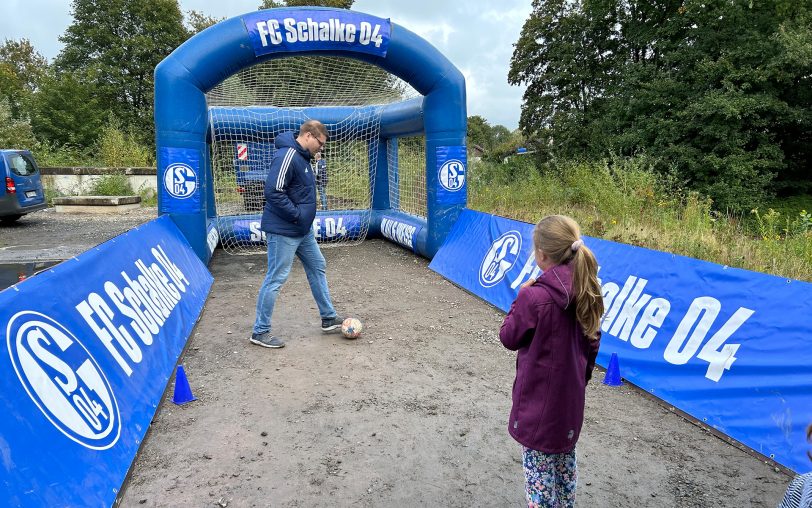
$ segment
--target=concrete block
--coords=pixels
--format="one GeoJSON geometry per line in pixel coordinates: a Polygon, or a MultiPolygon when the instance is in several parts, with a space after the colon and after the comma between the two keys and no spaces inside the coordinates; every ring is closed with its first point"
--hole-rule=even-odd
{"type": "Polygon", "coordinates": [[[141,196],[67,196],[54,198],[53,203],[57,213],[86,213],[97,214],[118,213],[129,210],[140,208],[141,196]]]}

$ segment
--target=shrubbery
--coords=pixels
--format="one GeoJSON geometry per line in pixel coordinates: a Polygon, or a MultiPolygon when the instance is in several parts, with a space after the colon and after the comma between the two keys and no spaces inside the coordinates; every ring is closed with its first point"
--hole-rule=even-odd
{"type": "Polygon", "coordinates": [[[145,167],[153,165],[152,154],[150,148],[139,143],[134,133],[129,129],[125,131],[116,118],[111,116],[110,121],[103,129],[98,144],[98,153],[103,166],[112,167],[145,167]]]}
{"type": "Polygon", "coordinates": [[[526,85],[520,126],[539,155],[549,160],[579,158],[594,160],[618,154],[630,157],[646,152],[659,172],[676,172],[694,190],[713,198],[715,209],[744,213],[770,199],[775,194],[804,194],[812,192],[810,172],[812,117],[812,6],[809,2],[739,1],[713,2],[686,0],[671,2],[638,2],[549,0],[534,3],[514,49],[508,79],[509,83],[526,85]]]}
{"type": "Polygon", "coordinates": [[[87,193],[91,195],[106,196],[116,196],[133,195],[134,191],[126,175],[122,174],[111,174],[109,175],[104,175],[93,181],[87,193]]]}
{"type": "Polygon", "coordinates": [[[35,140],[27,147],[33,151],[40,166],[49,167],[66,167],[75,166],[98,167],[149,167],[154,165],[154,157],[150,147],[139,142],[136,136],[129,130],[124,129],[116,118],[111,116],[108,122],[102,129],[99,140],[90,148],[84,149],[69,145],[57,146],[46,142],[40,143],[35,140]]]}
{"type": "Polygon", "coordinates": [[[812,282],[812,216],[804,210],[769,211],[762,213],[756,210],[749,214],[720,213],[714,210],[710,199],[683,187],[677,178],[654,170],[652,162],[645,157],[617,158],[596,162],[564,162],[537,166],[530,156],[513,156],[505,163],[473,162],[470,169],[469,206],[475,209],[533,223],[548,214],[561,213],[573,216],[580,224],[585,234],[729,265],[812,282]]]}
{"type": "Polygon", "coordinates": [[[0,100],[0,148],[9,149],[29,149],[37,143],[33,133],[30,121],[27,119],[17,119],[13,118],[11,108],[7,100],[0,100]]]}

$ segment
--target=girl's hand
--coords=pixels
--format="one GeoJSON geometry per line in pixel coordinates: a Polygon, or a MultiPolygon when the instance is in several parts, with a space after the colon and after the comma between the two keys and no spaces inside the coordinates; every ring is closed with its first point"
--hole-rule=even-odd
{"type": "Polygon", "coordinates": [[[522,289],[533,285],[536,281],[536,279],[534,278],[530,278],[522,284],[521,283],[520,289],[522,289]]]}

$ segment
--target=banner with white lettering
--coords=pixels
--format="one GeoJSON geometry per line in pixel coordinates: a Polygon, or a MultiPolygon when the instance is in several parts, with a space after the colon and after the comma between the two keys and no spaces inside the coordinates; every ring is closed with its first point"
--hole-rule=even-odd
{"type": "MultiPolygon", "coordinates": [[[[812,349],[808,344],[812,331],[812,284],[729,267],[680,256],[587,237],[583,240],[596,253],[606,310],[602,326],[603,336],[598,362],[605,367],[612,352],[618,353],[622,376],[641,388],[688,413],[703,422],[797,472],[809,470],[804,429],[812,420],[812,379],[808,370],[812,362],[812,349]]],[[[459,285],[507,312],[522,282],[541,273],[533,260],[532,225],[465,209],[429,267],[459,285]]]]}
{"type": "Polygon", "coordinates": [[[279,52],[300,52],[318,50],[350,51],[370,54],[382,57],[386,56],[391,33],[391,20],[352,11],[343,11],[316,9],[290,9],[278,8],[253,12],[241,17],[247,30],[256,56],[279,52]]]}
{"type": "Polygon", "coordinates": [[[5,354],[0,355],[0,504],[7,506],[112,506],[153,417],[180,354],[202,310],[213,278],[168,216],[163,216],[0,292],[0,321],[5,354]]]}
{"type": "MultiPolygon", "coordinates": [[[[318,241],[323,243],[362,240],[368,228],[369,218],[368,213],[346,213],[340,214],[319,212],[313,222],[312,232],[318,241]]],[[[219,238],[224,244],[245,246],[266,244],[266,233],[260,229],[262,218],[258,215],[253,216],[242,216],[220,217],[218,221],[219,238]]]]}
{"type": "Polygon", "coordinates": [[[381,234],[386,238],[417,253],[417,240],[424,227],[425,223],[416,218],[407,216],[406,214],[399,213],[390,215],[384,214],[381,218],[381,234]]]}

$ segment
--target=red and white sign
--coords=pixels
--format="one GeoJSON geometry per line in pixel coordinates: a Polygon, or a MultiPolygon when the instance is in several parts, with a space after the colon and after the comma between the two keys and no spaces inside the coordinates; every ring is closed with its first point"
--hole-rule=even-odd
{"type": "Polygon", "coordinates": [[[237,146],[237,156],[238,160],[244,160],[242,161],[248,160],[248,148],[247,144],[238,143],[237,146]]]}

